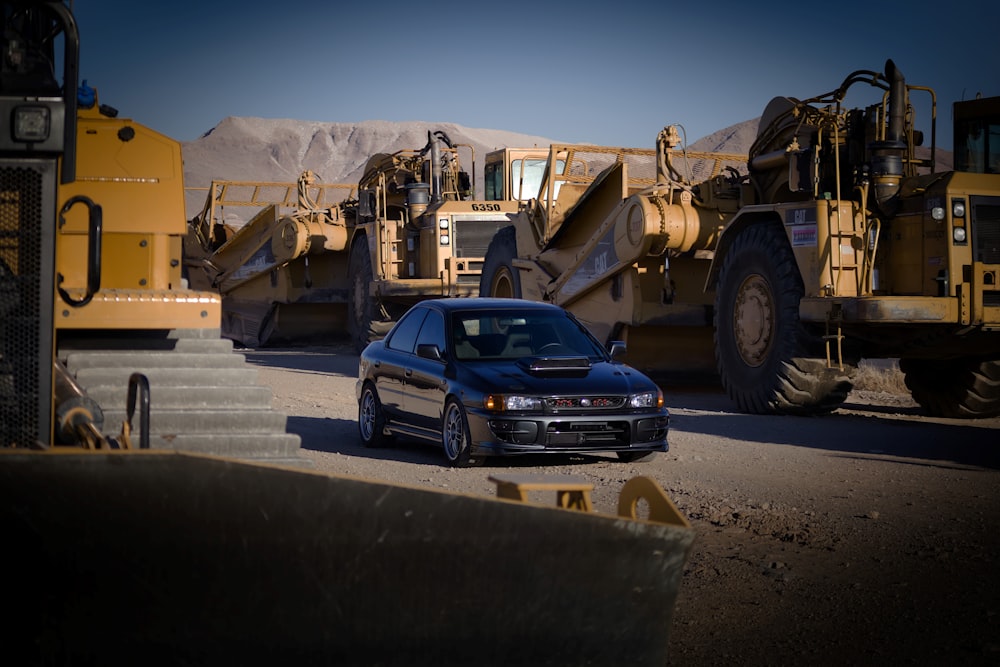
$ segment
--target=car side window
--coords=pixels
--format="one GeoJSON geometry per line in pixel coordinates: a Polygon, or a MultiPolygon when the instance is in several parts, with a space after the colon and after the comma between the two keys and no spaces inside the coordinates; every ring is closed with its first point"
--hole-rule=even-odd
{"type": "Polygon", "coordinates": [[[441,314],[430,309],[417,336],[416,345],[425,344],[436,344],[443,355],[446,351],[444,320],[441,314]]]}
{"type": "Polygon", "coordinates": [[[414,353],[418,333],[428,311],[424,308],[414,308],[407,312],[396,325],[386,343],[386,347],[393,350],[409,353],[414,353]]]}

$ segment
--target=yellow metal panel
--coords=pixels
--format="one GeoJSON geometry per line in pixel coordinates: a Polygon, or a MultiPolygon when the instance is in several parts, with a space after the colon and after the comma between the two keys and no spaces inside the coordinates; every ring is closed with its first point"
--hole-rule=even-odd
{"type": "Polygon", "coordinates": [[[804,298],[800,303],[800,318],[806,321],[826,322],[828,315],[836,305],[842,309],[842,319],[847,322],[922,323],[954,323],[959,321],[959,306],[957,298],[945,297],[883,296],[879,297],[845,298],[804,298]]]}
{"type": "Polygon", "coordinates": [[[923,293],[925,260],[923,228],[923,222],[921,216],[909,215],[894,219],[888,229],[888,238],[884,239],[884,246],[888,259],[887,264],[888,274],[883,273],[879,278],[883,288],[898,294],[918,295],[923,293]]]}
{"type": "MultiPolygon", "coordinates": [[[[60,205],[75,195],[86,195],[103,208],[104,232],[125,231],[185,235],[187,227],[184,205],[183,172],[180,143],[127,119],[83,118],[78,125],[77,180],[72,184],[59,187],[60,205]]],[[[66,214],[67,230],[86,232],[86,207],[76,206],[66,214]]]]}
{"type": "MultiPolygon", "coordinates": [[[[62,329],[144,329],[219,328],[221,320],[221,300],[218,295],[205,292],[149,290],[102,290],[94,296],[90,303],[80,308],[73,308],[56,297],[55,318],[56,327],[62,329]]],[[[70,291],[70,295],[76,299],[82,298],[83,291],[70,291]]]]}

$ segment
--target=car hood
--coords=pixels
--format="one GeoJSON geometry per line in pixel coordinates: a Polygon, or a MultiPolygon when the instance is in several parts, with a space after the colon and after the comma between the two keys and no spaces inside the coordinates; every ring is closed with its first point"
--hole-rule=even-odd
{"type": "Polygon", "coordinates": [[[628,394],[655,389],[656,385],[648,378],[628,365],[616,362],[598,361],[582,366],[568,358],[529,358],[506,362],[493,362],[486,366],[471,363],[467,367],[468,373],[476,379],[485,393],[524,393],[534,395],[628,394]]]}

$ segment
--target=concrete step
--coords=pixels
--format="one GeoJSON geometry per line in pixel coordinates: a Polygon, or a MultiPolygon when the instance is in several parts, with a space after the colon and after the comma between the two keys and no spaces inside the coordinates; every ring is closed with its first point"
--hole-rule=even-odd
{"type": "MultiPolygon", "coordinates": [[[[256,385],[257,377],[257,369],[246,365],[242,367],[212,369],[207,378],[205,369],[193,368],[148,368],[141,371],[149,380],[152,386],[166,385],[171,386],[197,386],[208,381],[214,386],[227,386],[256,385]]],[[[126,388],[131,373],[136,369],[126,367],[118,368],[90,368],[80,369],[76,374],[77,381],[88,390],[103,386],[126,388]]]]}
{"type": "MultiPolygon", "coordinates": [[[[236,386],[170,386],[161,384],[150,388],[151,400],[157,408],[224,409],[269,409],[272,403],[272,393],[269,387],[256,385],[236,386]]],[[[120,386],[98,386],[87,390],[87,395],[106,409],[119,408],[124,410],[127,403],[127,387],[120,386]]]]}
{"type": "MultiPolygon", "coordinates": [[[[244,355],[234,352],[232,340],[219,338],[218,331],[189,330],[117,337],[113,333],[101,339],[66,340],[61,342],[59,356],[87,394],[101,406],[104,414],[103,433],[111,437],[118,437],[125,418],[129,376],[139,372],[148,378],[150,388],[150,444],[152,448],[194,452],[259,462],[310,468],[311,460],[297,456],[301,444],[299,436],[285,432],[287,419],[285,414],[272,409],[271,388],[257,384],[258,370],[246,362],[244,355]]],[[[137,406],[132,427],[139,432],[141,417],[137,406]]]]}
{"type": "MultiPolygon", "coordinates": [[[[151,400],[150,433],[170,437],[180,434],[219,434],[242,435],[277,433],[284,433],[287,420],[286,414],[271,410],[195,410],[191,409],[173,410],[163,410],[154,405],[151,400]]],[[[119,434],[126,415],[124,410],[104,409],[104,434],[119,434]]],[[[138,408],[133,416],[133,427],[139,429],[139,413],[138,408]]]]}
{"type": "Polygon", "coordinates": [[[268,463],[297,464],[301,467],[303,461],[311,462],[308,458],[301,461],[297,455],[301,444],[299,436],[295,434],[241,435],[237,436],[224,434],[200,434],[185,433],[170,439],[151,434],[151,449],[169,449],[204,454],[252,460],[264,460],[268,463]]]}
{"type": "Polygon", "coordinates": [[[191,368],[195,369],[218,368],[239,368],[247,365],[244,355],[233,353],[222,353],[204,354],[169,351],[123,351],[109,352],[74,352],[67,355],[66,364],[69,371],[74,374],[86,368],[125,368],[132,372],[145,372],[150,369],[167,368],[191,368]]]}

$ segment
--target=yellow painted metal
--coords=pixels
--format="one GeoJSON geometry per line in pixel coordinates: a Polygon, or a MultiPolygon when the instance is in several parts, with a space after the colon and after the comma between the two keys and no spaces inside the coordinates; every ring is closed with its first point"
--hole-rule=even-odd
{"type": "MultiPolygon", "coordinates": [[[[590,495],[594,485],[581,476],[562,474],[553,474],[508,473],[491,475],[488,479],[497,485],[497,497],[520,502],[530,502],[532,492],[556,492],[556,507],[592,513],[593,507],[590,495]]],[[[617,516],[631,520],[645,520],[656,523],[690,529],[690,524],[659,484],[649,476],[638,476],[627,480],[620,493],[617,508],[617,516]]]]}
{"type": "Polygon", "coordinates": [[[578,476],[570,475],[522,474],[493,474],[488,479],[497,485],[497,497],[524,502],[529,501],[529,493],[536,491],[556,491],[556,506],[566,509],[572,509],[587,512],[593,511],[590,493],[593,489],[593,484],[578,476]]]}
{"type": "MultiPolygon", "coordinates": [[[[80,109],[78,113],[77,181],[59,188],[59,206],[75,195],[86,195],[102,206],[104,213],[104,232],[109,233],[147,233],[185,235],[186,221],[183,197],[183,164],[179,142],[126,118],[110,118],[99,113],[96,103],[92,109],[80,109]]],[[[66,216],[65,233],[86,231],[86,219],[83,207],[75,207],[66,216]]]]}
{"type": "Polygon", "coordinates": [[[690,524],[662,488],[652,478],[645,476],[638,476],[627,481],[620,492],[618,508],[618,515],[630,519],[640,519],[639,510],[642,505],[648,509],[648,520],[664,524],[690,528],[690,524]]]}
{"type": "Polygon", "coordinates": [[[898,323],[954,323],[958,321],[959,302],[956,297],[888,296],[845,298],[822,298],[806,297],[801,300],[799,311],[801,320],[825,323],[833,309],[838,309],[843,322],[898,323]]]}
{"type": "MultiPolygon", "coordinates": [[[[205,251],[219,246],[225,239],[216,238],[216,232],[226,224],[226,212],[240,214],[247,209],[254,211],[274,205],[281,215],[304,210],[330,210],[342,201],[356,197],[356,185],[341,183],[318,183],[314,176],[303,174],[307,178],[293,182],[213,180],[209,188],[188,188],[187,192],[194,196],[201,192],[208,191],[202,211],[194,218],[194,233],[205,251]]],[[[252,218],[255,213],[249,213],[245,218],[252,218]]]]}
{"type": "Polygon", "coordinates": [[[59,285],[74,299],[84,298],[88,277],[90,217],[87,205],[64,206],[75,198],[87,198],[101,213],[100,289],[85,306],[73,306],[57,296],[54,306],[56,329],[97,329],[114,330],[141,329],[218,328],[221,314],[220,298],[215,294],[185,289],[182,278],[182,242],[187,230],[184,208],[183,171],[180,143],[128,119],[104,116],[97,105],[78,111],[77,181],[59,188],[57,205],[61,211],[56,239],[56,271],[61,280],[59,285]]]}
{"type": "MultiPolygon", "coordinates": [[[[57,329],[104,329],[115,330],[138,329],[165,329],[218,328],[221,316],[221,298],[216,294],[186,290],[129,290],[110,289],[99,291],[87,305],[77,308],[72,307],[57,299],[55,311],[55,324],[57,329]]],[[[83,291],[70,289],[70,297],[77,299],[83,297],[83,291]]]]}
{"type": "MultiPolygon", "coordinates": [[[[175,235],[136,233],[105,233],[102,238],[101,289],[179,289],[182,283],[181,264],[181,238],[175,235]]],[[[87,282],[87,236],[74,233],[59,233],[57,237],[57,260],[65,289],[85,289],[87,282]]]]}

